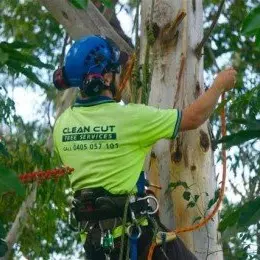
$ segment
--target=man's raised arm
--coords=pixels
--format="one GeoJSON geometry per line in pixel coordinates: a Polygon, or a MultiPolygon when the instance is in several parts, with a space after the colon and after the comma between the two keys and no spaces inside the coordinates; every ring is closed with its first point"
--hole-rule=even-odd
{"type": "Polygon", "coordinates": [[[190,105],[182,111],[182,119],[180,127],[180,131],[192,130],[197,128],[207,120],[210,116],[214,109],[219,98],[224,91],[227,91],[233,88],[236,82],[236,76],[237,72],[233,68],[229,68],[219,73],[213,83],[210,89],[201,96],[190,105]]]}

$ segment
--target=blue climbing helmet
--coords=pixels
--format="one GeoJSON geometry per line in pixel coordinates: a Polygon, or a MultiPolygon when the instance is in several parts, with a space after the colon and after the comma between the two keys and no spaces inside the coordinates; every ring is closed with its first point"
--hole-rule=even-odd
{"type": "Polygon", "coordinates": [[[90,74],[98,75],[102,75],[109,72],[120,73],[120,65],[125,62],[124,57],[126,54],[120,51],[119,49],[113,41],[106,37],[97,35],[92,35],[83,38],[75,42],[71,47],[66,57],[65,61],[65,65],[63,71],[65,75],[67,83],[70,87],[82,87],[85,77],[90,74]]]}

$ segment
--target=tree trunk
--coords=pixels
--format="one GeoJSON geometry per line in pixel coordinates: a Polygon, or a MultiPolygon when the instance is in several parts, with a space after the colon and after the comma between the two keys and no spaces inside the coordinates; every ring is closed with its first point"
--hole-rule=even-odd
{"type": "MultiPolygon", "coordinates": [[[[152,23],[153,35],[158,38],[153,45],[151,51],[152,62],[150,64],[152,68],[151,88],[149,100],[150,105],[163,108],[177,108],[181,110],[195,100],[203,91],[203,59],[196,58],[194,50],[203,37],[203,13],[202,0],[191,1],[183,0],[174,1],[170,0],[155,0],[153,9],[153,0],[143,0],[141,15],[142,19],[141,32],[141,61],[144,61],[147,44],[147,35],[151,35],[151,29],[147,34],[147,25],[152,23]],[[181,14],[186,14],[185,19],[181,14]]],[[[151,154],[150,165],[148,170],[151,181],[161,185],[162,189],[160,193],[156,192],[159,196],[160,204],[160,216],[163,223],[170,229],[190,226],[196,217],[203,217],[206,213],[208,200],[213,198],[216,185],[213,156],[207,124],[206,123],[196,130],[180,133],[178,139],[173,142],[162,140],[155,145],[151,154]],[[193,194],[189,201],[200,195],[195,207],[187,208],[188,201],[183,198],[183,193],[185,189],[181,186],[170,192],[166,192],[170,184],[179,181],[185,182],[191,188],[185,190],[193,194]]],[[[187,246],[199,259],[223,259],[221,247],[218,243],[219,238],[217,233],[218,217],[216,217],[209,224],[198,231],[179,234],[187,246]]]]}

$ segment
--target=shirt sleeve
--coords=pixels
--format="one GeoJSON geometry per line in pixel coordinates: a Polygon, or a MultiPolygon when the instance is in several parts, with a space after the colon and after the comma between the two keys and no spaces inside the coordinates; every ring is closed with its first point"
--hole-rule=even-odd
{"type": "Polygon", "coordinates": [[[182,116],[181,112],[177,109],[159,109],[154,107],[148,106],[141,106],[138,115],[140,115],[138,119],[140,123],[139,137],[139,141],[142,147],[147,147],[152,145],[156,142],[161,139],[172,139],[176,138],[177,134],[178,134],[181,121],[181,116],[182,116]]]}

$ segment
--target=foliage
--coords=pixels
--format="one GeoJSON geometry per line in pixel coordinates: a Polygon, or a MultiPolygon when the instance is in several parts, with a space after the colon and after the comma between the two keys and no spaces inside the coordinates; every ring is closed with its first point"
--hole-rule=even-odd
{"type": "Polygon", "coordinates": [[[232,122],[244,125],[247,129],[245,130],[241,130],[236,133],[225,136],[218,140],[217,143],[225,143],[227,149],[235,145],[239,145],[243,143],[252,139],[259,138],[260,140],[260,120],[254,119],[256,120],[248,120],[244,119],[240,118],[242,119],[233,119],[232,122]]]}
{"type": "Polygon", "coordinates": [[[2,196],[4,192],[14,192],[14,191],[19,195],[25,195],[25,190],[14,172],[0,165],[0,196],[2,196]]]}
{"type": "Polygon", "coordinates": [[[242,29],[242,33],[248,36],[255,36],[255,41],[256,45],[260,50],[260,6],[258,6],[250,12],[243,22],[242,29]]]}
{"type": "Polygon", "coordinates": [[[257,198],[250,200],[242,205],[237,205],[232,211],[229,215],[224,216],[219,225],[219,231],[223,232],[234,227],[236,228],[236,232],[242,230],[246,230],[252,225],[257,224],[260,218],[260,197],[257,197],[257,198]]]}
{"type": "Polygon", "coordinates": [[[41,62],[39,58],[25,51],[34,47],[28,43],[24,43],[20,41],[16,41],[11,43],[5,42],[0,42],[0,54],[3,58],[0,63],[0,70],[4,65],[8,67],[8,72],[19,75],[20,73],[24,75],[33,82],[44,88],[48,88],[48,85],[39,80],[35,73],[33,72],[32,67],[51,69],[53,69],[53,66],[41,62]]]}

